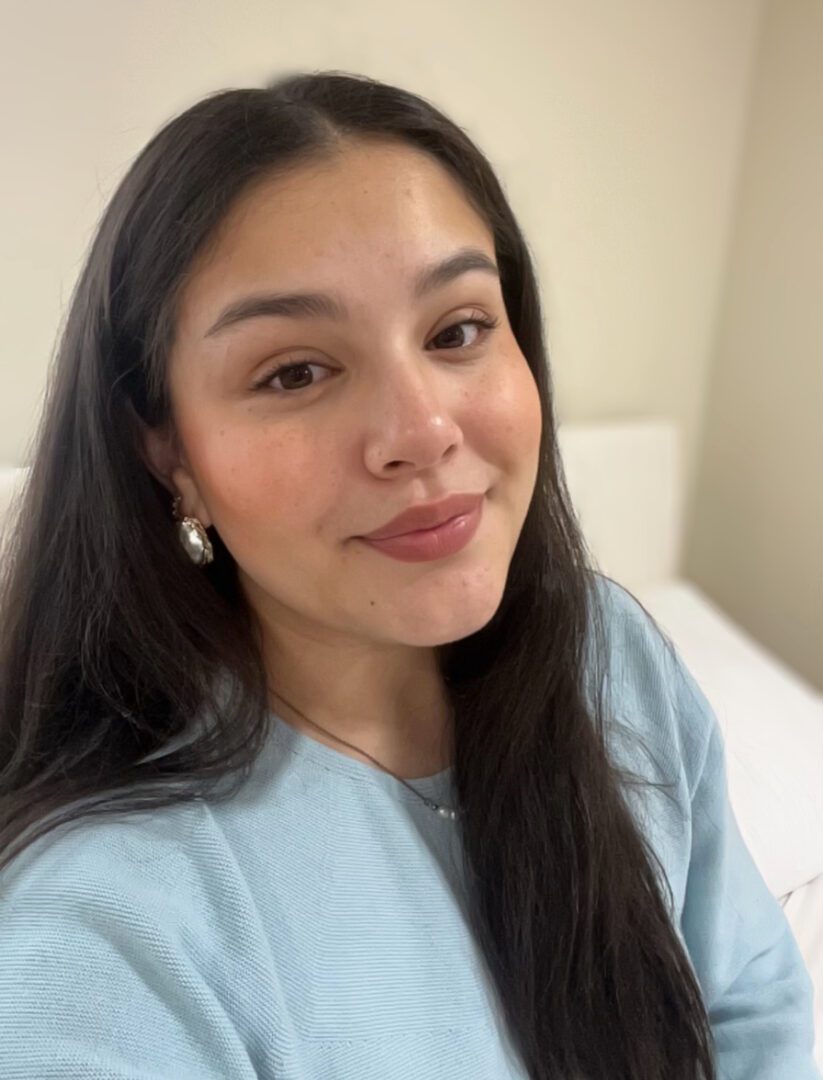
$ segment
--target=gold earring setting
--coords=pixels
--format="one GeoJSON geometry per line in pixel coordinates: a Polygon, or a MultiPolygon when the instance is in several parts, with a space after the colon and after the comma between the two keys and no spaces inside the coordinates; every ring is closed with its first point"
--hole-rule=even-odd
{"type": "Polygon", "coordinates": [[[196,517],[180,516],[180,505],[183,497],[179,495],[174,498],[173,507],[173,516],[178,523],[177,528],[178,538],[183,548],[194,564],[201,566],[207,565],[213,561],[213,548],[203,524],[196,517]]]}

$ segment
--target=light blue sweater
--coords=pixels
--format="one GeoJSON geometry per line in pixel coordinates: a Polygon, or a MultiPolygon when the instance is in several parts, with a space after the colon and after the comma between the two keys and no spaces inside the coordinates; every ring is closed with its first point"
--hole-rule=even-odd
{"type": "MultiPolygon", "coordinates": [[[[273,737],[246,788],[228,804],[202,802],[65,827],[36,842],[0,876],[0,1077],[4,1080],[467,1080],[524,1078],[503,1028],[479,953],[466,926],[456,856],[457,823],[434,813],[393,777],[315,741],[276,717],[273,737]]],[[[629,798],[664,867],[675,897],[672,917],[691,958],[711,1013],[720,1080],[821,1080],[813,1061],[812,984],[781,906],[769,891],[744,844],[728,800],[723,741],[711,708],[678,656],[673,665],[640,609],[621,589],[609,585],[610,682],[619,714],[650,746],[663,772],[622,739],[609,752],[648,777],[674,779],[677,809],[659,792],[629,798]]],[[[417,790],[448,803],[452,796],[450,771],[410,782],[417,790]]]]}

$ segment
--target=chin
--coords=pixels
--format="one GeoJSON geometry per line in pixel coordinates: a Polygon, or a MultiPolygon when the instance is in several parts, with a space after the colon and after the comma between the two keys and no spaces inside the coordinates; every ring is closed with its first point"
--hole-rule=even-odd
{"type": "MultiPolygon", "coordinates": [[[[505,586],[505,577],[498,588],[490,589],[487,579],[481,588],[472,593],[471,583],[467,582],[464,588],[456,589],[445,601],[441,593],[436,602],[427,607],[420,596],[420,586],[416,598],[422,602],[415,604],[414,617],[406,618],[404,626],[396,625],[395,638],[401,639],[408,645],[423,647],[446,645],[470,636],[484,628],[493,618],[500,606],[505,586]]],[[[402,614],[397,611],[397,623],[404,623],[402,614]]]]}

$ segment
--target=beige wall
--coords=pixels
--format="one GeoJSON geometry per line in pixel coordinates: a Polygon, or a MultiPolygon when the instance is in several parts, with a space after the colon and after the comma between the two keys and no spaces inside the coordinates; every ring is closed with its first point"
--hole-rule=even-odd
{"type": "Polygon", "coordinates": [[[736,216],[707,399],[691,529],[686,550],[686,572],[758,638],[823,691],[823,5],[819,0],[771,0],[766,8],[742,166],[736,216]]]}

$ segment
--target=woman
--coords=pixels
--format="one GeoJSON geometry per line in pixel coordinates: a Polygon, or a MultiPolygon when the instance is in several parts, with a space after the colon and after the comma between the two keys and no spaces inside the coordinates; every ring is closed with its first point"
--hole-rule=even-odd
{"type": "Polygon", "coordinates": [[[630,595],[591,568],[561,475],[536,279],[526,244],[490,164],[461,129],[421,97],[364,77],[332,72],[288,75],[265,87],[212,94],[167,124],[139,155],[107,208],[73,299],[6,571],[3,599],[0,1001],[0,1073],[3,1077],[216,1078],[279,1080],[577,1078],[813,1077],[810,982],[787,924],[745,849],[727,800],[722,744],[714,715],[669,642],[630,595]]]}

